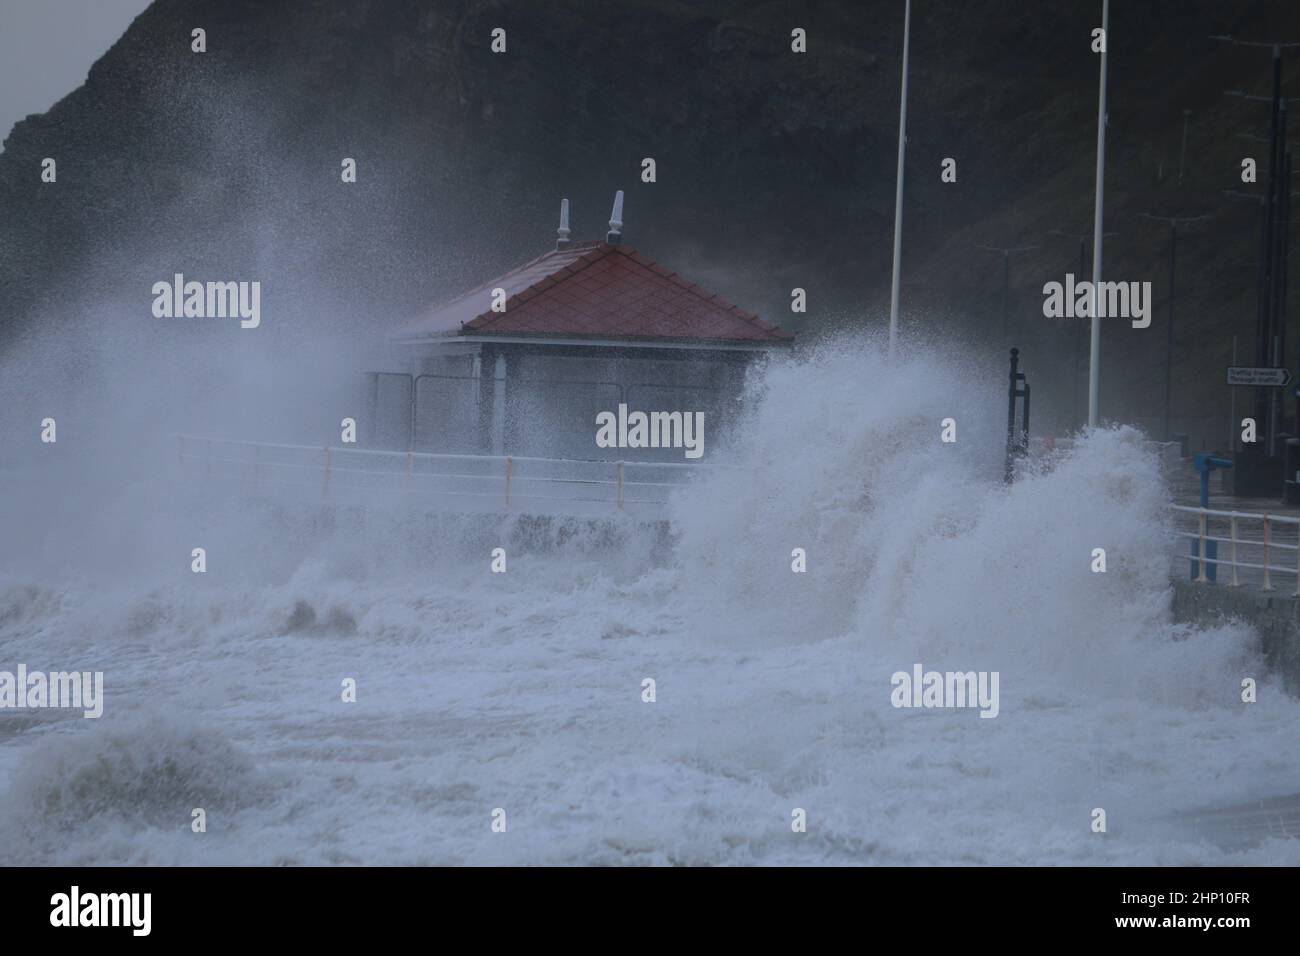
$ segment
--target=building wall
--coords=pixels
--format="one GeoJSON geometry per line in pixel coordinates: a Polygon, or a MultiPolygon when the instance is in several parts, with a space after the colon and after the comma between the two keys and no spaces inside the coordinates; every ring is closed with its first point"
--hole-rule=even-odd
{"type": "Polygon", "coordinates": [[[474,354],[425,354],[408,363],[409,371],[370,373],[370,422],[367,432],[374,447],[427,452],[512,455],[607,460],[686,461],[682,449],[634,449],[600,448],[595,444],[598,412],[617,413],[621,402],[630,411],[704,413],[705,462],[739,416],[747,366],[764,354],[759,352],[555,347],[483,343],[474,354]]]}
{"type": "Polygon", "coordinates": [[[661,357],[603,349],[584,355],[507,354],[506,447],[516,454],[608,460],[685,461],[682,449],[635,449],[599,448],[596,443],[598,412],[618,413],[620,402],[630,411],[704,413],[706,460],[740,412],[747,353],[738,353],[739,357],[719,357],[719,353],[685,353],[679,357],[661,357]]]}
{"type": "Polygon", "coordinates": [[[469,454],[483,452],[481,426],[479,419],[480,399],[479,356],[466,354],[430,358],[421,364],[421,371],[414,381],[415,404],[415,451],[469,454]]]}
{"type": "Polygon", "coordinates": [[[423,452],[477,453],[483,451],[478,418],[479,395],[478,362],[476,354],[423,356],[400,371],[370,373],[368,445],[379,448],[423,452]]]}

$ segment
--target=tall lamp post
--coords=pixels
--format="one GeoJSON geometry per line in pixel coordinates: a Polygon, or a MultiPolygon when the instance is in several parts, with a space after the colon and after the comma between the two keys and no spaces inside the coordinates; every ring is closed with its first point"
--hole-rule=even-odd
{"type": "Polygon", "coordinates": [[[1164,437],[1166,441],[1170,440],[1171,432],[1171,392],[1173,336],[1174,332],[1177,231],[1179,224],[1187,224],[1208,219],[1209,215],[1203,215],[1184,217],[1169,217],[1159,216],[1144,212],[1139,214],[1143,218],[1168,223],[1170,228],[1169,312],[1166,341],[1164,397],[1164,437]]]}
{"type": "MultiPolygon", "coordinates": [[[[1253,96],[1240,91],[1227,91],[1226,95],[1270,103],[1270,139],[1267,195],[1263,197],[1260,269],[1256,331],[1256,356],[1258,365],[1269,366],[1281,361],[1281,351],[1285,346],[1285,306],[1286,262],[1284,249],[1287,239],[1285,222],[1289,217],[1288,172],[1291,160],[1286,147],[1286,100],[1281,96],[1283,51],[1300,47],[1297,42],[1255,41],[1240,40],[1230,35],[1214,35],[1209,38],[1234,45],[1267,49],[1272,53],[1272,96],[1253,96]]],[[[1256,388],[1256,416],[1266,418],[1268,423],[1267,456],[1275,455],[1279,416],[1277,396],[1272,389],[1256,388]]]]}
{"type": "Polygon", "coordinates": [[[1002,314],[1002,336],[1004,340],[1007,336],[1008,331],[1009,299],[1009,260],[1011,254],[1033,250],[1040,247],[1036,245],[1019,247],[1001,247],[976,244],[978,248],[1002,253],[1003,263],[1002,314]]]}
{"type": "Polygon", "coordinates": [[[901,257],[902,206],[904,183],[904,164],[906,140],[906,125],[908,82],[908,63],[910,40],[910,20],[911,0],[905,0],[905,11],[899,129],[898,136],[895,218],[889,332],[888,344],[890,357],[894,354],[897,335],[901,257]]]}
{"type": "MultiPolygon", "coordinates": [[[[1109,29],[1109,0],[1103,0],[1102,32],[1103,42],[1100,54],[1097,147],[1094,222],[1093,264],[1092,279],[1094,291],[1100,286],[1102,267],[1103,215],[1107,81],[1107,52],[1109,29]]],[[[1089,392],[1088,397],[1088,426],[1094,428],[1098,425],[1100,340],[1100,321],[1094,292],[1090,334],[1089,392]]]]}
{"type": "MultiPolygon", "coordinates": [[[[1080,367],[1083,361],[1083,345],[1084,317],[1080,317],[1076,324],[1076,352],[1072,366],[1072,380],[1071,403],[1075,413],[1075,421],[1085,420],[1086,411],[1080,412],[1077,405],[1079,394],[1078,379],[1080,367]]],[[[1081,278],[1088,273],[1088,251],[1087,240],[1093,237],[1093,233],[1070,233],[1059,230],[1051,230],[1050,234],[1072,239],[1079,243],[1079,277],[1081,278]]],[[[1102,238],[1117,236],[1116,232],[1104,232],[1102,238]]]]}
{"type": "Polygon", "coordinates": [[[1183,183],[1188,126],[1191,113],[1191,109],[1183,109],[1184,121],[1182,139],[1182,145],[1180,151],[1180,156],[1178,182],[1178,186],[1181,187],[1183,183]]]}

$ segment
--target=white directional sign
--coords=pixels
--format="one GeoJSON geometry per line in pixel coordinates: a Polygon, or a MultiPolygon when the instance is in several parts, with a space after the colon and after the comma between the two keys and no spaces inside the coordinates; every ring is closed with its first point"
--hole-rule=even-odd
{"type": "Polygon", "coordinates": [[[1253,367],[1228,367],[1227,372],[1227,385],[1237,386],[1285,387],[1291,380],[1290,370],[1283,368],[1253,367]]]}

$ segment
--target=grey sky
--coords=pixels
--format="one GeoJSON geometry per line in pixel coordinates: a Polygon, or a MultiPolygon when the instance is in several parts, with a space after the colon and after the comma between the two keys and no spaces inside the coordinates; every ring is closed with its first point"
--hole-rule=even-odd
{"type": "Polygon", "coordinates": [[[133,19],[149,5],[150,0],[0,0],[0,141],[7,137],[14,123],[28,115],[43,112],[84,82],[91,65],[119,38],[133,19]]]}

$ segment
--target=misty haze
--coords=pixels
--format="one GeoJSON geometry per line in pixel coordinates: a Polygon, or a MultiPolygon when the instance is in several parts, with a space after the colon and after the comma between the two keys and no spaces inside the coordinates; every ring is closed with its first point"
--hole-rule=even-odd
{"type": "MultiPolygon", "coordinates": [[[[900,115],[906,2],[250,2],[155,0],[115,24],[55,101],[4,130],[0,191],[0,861],[9,866],[226,865],[1293,866],[1300,861],[1300,570],[1298,334],[1286,310],[1292,170],[1283,102],[1300,94],[1300,49],[1271,50],[1242,41],[1300,40],[1296,5],[1163,0],[1109,8],[1104,143],[1098,132],[1101,1],[1035,3],[1033,16],[997,0],[913,0],[908,26],[907,113],[900,115]]],[[[0,5],[0,30],[38,27],[0,5]]]]}

